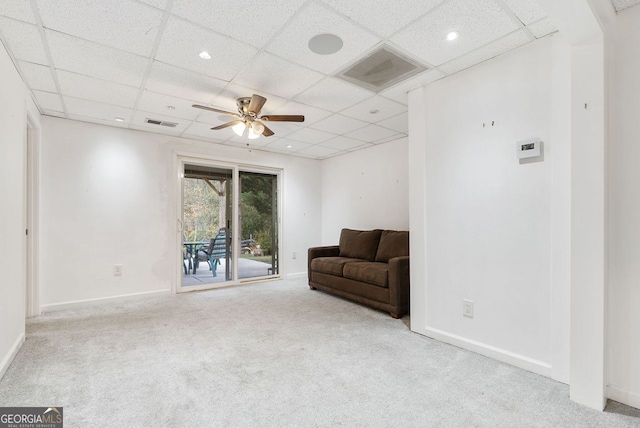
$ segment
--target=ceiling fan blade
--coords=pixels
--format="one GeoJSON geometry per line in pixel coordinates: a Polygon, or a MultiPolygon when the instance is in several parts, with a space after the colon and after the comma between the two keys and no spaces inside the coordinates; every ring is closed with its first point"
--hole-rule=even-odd
{"type": "Polygon", "coordinates": [[[230,122],[211,128],[213,130],[220,130],[244,122],[241,120],[238,120],[230,122]]]}
{"type": "Polygon", "coordinates": [[[256,94],[253,94],[250,102],[248,107],[248,111],[251,112],[255,113],[257,116],[268,99],[256,94]]]}
{"type": "Polygon", "coordinates": [[[241,115],[237,113],[230,112],[223,110],[211,107],[193,104],[192,107],[204,110],[221,113],[235,117],[241,117],[241,115]]]}
{"type": "Polygon", "coordinates": [[[259,118],[262,120],[274,122],[304,122],[305,118],[304,119],[304,115],[270,115],[266,116],[263,116],[259,118]]]}
{"type": "Polygon", "coordinates": [[[270,128],[263,124],[264,128],[264,130],[262,134],[265,137],[269,137],[275,134],[274,133],[270,128]]]}

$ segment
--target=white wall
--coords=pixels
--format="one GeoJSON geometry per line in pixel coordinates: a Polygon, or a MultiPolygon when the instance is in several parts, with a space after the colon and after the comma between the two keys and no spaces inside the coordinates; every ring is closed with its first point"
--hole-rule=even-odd
{"type": "Polygon", "coordinates": [[[567,128],[570,124],[566,90],[559,90],[570,71],[567,57],[568,45],[557,35],[537,41],[510,53],[434,83],[410,95],[409,151],[419,158],[412,160],[410,181],[423,180],[425,185],[411,185],[411,214],[424,212],[425,229],[421,238],[413,234],[413,240],[424,241],[427,248],[412,245],[412,257],[424,271],[416,274],[426,279],[424,283],[412,282],[412,299],[412,319],[419,320],[420,326],[412,321],[412,330],[483,353],[542,374],[567,381],[568,348],[556,344],[568,342],[568,230],[556,227],[567,222],[570,206],[558,196],[566,193],[570,185],[567,170],[570,166],[567,128]],[[539,136],[543,141],[544,162],[519,162],[516,157],[515,141],[539,136]],[[463,298],[474,301],[474,319],[462,317],[463,298]],[[563,338],[555,334],[556,329],[565,333],[563,338]],[[562,239],[555,239],[553,233],[561,234],[562,239]]]}
{"type": "Polygon", "coordinates": [[[640,169],[637,164],[640,159],[640,57],[637,50],[640,45],[640,7],[626,9],[618,15],[614,26],[616,30],[611,77],[611,86],[609,182],[610,200],[609,225],[610,241],[609,253],[610,257],[609,310],[609,398],[640,408],[640,225],[640,169]]]}
{"type": "Polygon", "coordinates": [[[3,45],[0,42],[0,232],[0,378],[23,341],[25,332],[26,248],[25,230],[26,224],[26,200],[25,196],[26,176],[26,144],[27,110],[35,121],[39,121],[39,115],[21,79],[3,45]]]}
{"type": "Polygon", "coordinates": [[[303,256],[293,260],[289,257],[293,251],[303,255],[308,247],[320,244],[321,210],[320,165],[319,161],[182,139],[143,132],[47,117],[43,121],[41,208],[41,303],[45,307],[69,302],[170,289],[176,275],[176,266],[174,198],[173,159],[175,150],[212,156],[220,160],[240,161],[252,164],[284,168],[284,196],[282,265],[284,275],[306,272],[306,261],[303,256]],[[123,264],[123,274],[120,278],[113,275],[113,264],[123,264]]]}
{"type": "Polygon", "coordinates": [[[408,138],[395,141],[322,161],[322,240],[325,245],[334,245],[338,243],[341,228],[366,229],[382,229],[409,230],[408,169],[408,138]]]}

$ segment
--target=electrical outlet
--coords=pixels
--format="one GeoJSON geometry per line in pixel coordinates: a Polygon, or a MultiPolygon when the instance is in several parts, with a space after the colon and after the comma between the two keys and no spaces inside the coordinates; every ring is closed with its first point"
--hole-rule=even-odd
{"type": "Polygon", "coordinates": [[[294,251],[292,254],[292,259],[296,259],[297,257],[297,253],[294,251]]]}
{"type": "Polygon", "coordinates": [[[114,276],[122,276],[122,266],[121,264],[118,264],[114,265],[114,276]]]}
{"type": "Polygon", "coordinates": [[[473,318],[474,307],[473,309],[474,302],[470,300],[463,300],[463,316],[469,318],[473,318]]]}

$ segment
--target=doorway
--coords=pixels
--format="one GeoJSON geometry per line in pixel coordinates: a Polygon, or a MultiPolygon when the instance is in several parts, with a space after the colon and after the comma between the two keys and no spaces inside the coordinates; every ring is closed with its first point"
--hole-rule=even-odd
{"type": "Polygon", "coordinates": [[[190,156],[176,153],[175,167],[178,174],[177,199],[177,284],[175,288],[177,292],[196,291],[270,279],[280,278],[279,247],[281,230],[279,216],[281,211],[280,170],[261,167],[254,167],[190,156]]]}

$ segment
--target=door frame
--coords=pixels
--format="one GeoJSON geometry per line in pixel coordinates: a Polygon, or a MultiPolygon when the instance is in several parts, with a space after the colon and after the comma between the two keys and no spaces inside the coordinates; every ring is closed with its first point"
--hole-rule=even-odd
{"type": "Polygon", "coordinates": [[[39,277],[39,163],[41,128],[37,121],[27,112],[25,143],[25,214],[26,250],[25,271],[26,277],[25,290],[26,318],[41,315],[39,277]]]}
{"type": "Polygon", "coordinates": [[[239,279],[237,267],[240,250],[239,245],[232,245],[232,258],[233,280],[196,286],[182,287],[182,279],[183,271],[182,267],[183,255],[182,248],[183,244],[182,229],[183,202],[182,197],[182,177],[185,164],[191,164],[229,169],[233,171],[232,176],[233,184],[232,219],[232,237],[237,237],[240,229],[238,218],[240,201],[239,184],[239,175],[240,171],[263,173],[277,175],[278,190],[278,243],[282,242],[283,229],[282,224],[282,193],[283,168],[263,165],[249,164],[241,160],[209,156],[205,154],[180,151],[174,151],[173,161],[174,181],[173,203],[174,207],[173,211],[175,216],[175,229],[174,252],[175,256],[174,271],[174,280],[172,284],[172,294],[221,288],[248,283],[283,279],[282,269],[283,265],[279,263],[279,274],[260,277],[239,279]]]}

